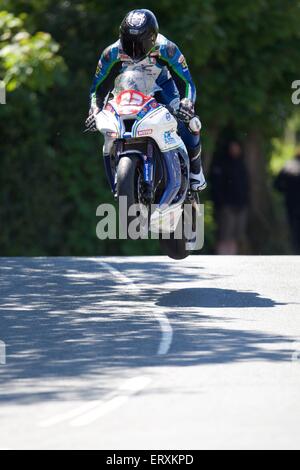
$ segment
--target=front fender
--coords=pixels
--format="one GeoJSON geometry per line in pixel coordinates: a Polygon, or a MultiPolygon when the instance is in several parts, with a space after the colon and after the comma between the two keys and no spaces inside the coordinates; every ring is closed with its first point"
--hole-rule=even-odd
{"type": "Polygon", "coordinates": [[[100,133],[101,132],[104,137],[104,146],[103,150],[104,154],[109,154],[111,150],[114,140],[121,137],[123,133],[122,123],[117,114],[113,114],[109,111],[104,110],[96,115],[96,126],[100,133]]]}
{"type": "Polygon", "coordinates": [[[104,136],[109,135],[113,132],[115,134],[114,139],[122,137],[121,136],[121,132],[122,130],[120,125],[120,121],[117,116],[113,114],[109,111],[103,110],[96,115],[96,124],[97,128],[104,136]]]}

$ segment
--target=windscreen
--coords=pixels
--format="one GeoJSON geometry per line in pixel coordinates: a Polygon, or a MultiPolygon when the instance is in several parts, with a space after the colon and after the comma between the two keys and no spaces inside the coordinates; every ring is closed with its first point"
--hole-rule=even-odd
{"type": "Polygon", "coordinates": [[[138,91],[148,96],[153,96],[156,91],[160,89],[156,84],[154,80],[150,80],[146,72],[134,70],[135,71],[126,71],[118,76],[115,81],[115,86],[113,92],[115,97],[124,91],[129,90],[133,90],[138,91]]]}

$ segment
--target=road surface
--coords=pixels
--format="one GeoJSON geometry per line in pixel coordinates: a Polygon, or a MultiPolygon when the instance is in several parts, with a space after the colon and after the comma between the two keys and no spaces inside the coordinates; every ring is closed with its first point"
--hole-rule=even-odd
{"type": "Polygon", "coordinates": [[[162,257],[150,258],[0,258],[0,423],[0,448],[8,449],[223,449],[300,448],[300,257],[204,257],[198,256],[178,263],[162,257]]]}

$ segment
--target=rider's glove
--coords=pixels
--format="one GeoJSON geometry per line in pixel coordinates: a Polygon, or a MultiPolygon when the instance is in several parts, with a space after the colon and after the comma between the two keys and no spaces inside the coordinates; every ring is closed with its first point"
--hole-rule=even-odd
{"type": "Polygon", "coordinates": [[[184,123],[189,123],[190,121],[195,115],[194,105],[192,101],[187,98],[185,98],[180,101],[179,109],[177,113],[177,118],[181,121],[186,122],[184,123]]]}
{"type": "Polygon", "coordinates": [[[97,132],[96,117],[96,116],[100,110],[97,108],[91,108],[89,113],[89,117],[86,119],[85,124],[87,131],[93,132],[97,132]]]}
{"type": "Polygon", "coordinates": [[[201,122],[198,116],[195,115],[189,122],[189,126],[188,126],[191,133],[195,135],[199,135],[201,130],[202,126],[201,122]]]}

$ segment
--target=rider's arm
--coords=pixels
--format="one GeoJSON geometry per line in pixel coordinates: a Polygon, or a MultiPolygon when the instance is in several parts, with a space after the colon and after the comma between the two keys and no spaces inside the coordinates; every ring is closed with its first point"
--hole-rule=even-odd
{"type": "Polygon", "coordinates": [[[160,49],[160,58],[163,63],[167,66],[178,89],[180,95],[180,99],[187,98],[191,100],[195,105],[196,97],[196,89],[193,81],[187,64],[185,58],[179,49],[175,44],[170,41],[166,41],[168,42],[160,49]]]}
{"type": "Polygon", "coordinates": [[[116,78],[121,70],[121,63],[118,54],[118,49],[113,47],[114,46],[109,46],[102,54],[99,61],[94,79],[90,93],[91,108],[93,109],[97,107],[100,109],[102,108],[105,98],[112,89],[116,78]]]}

